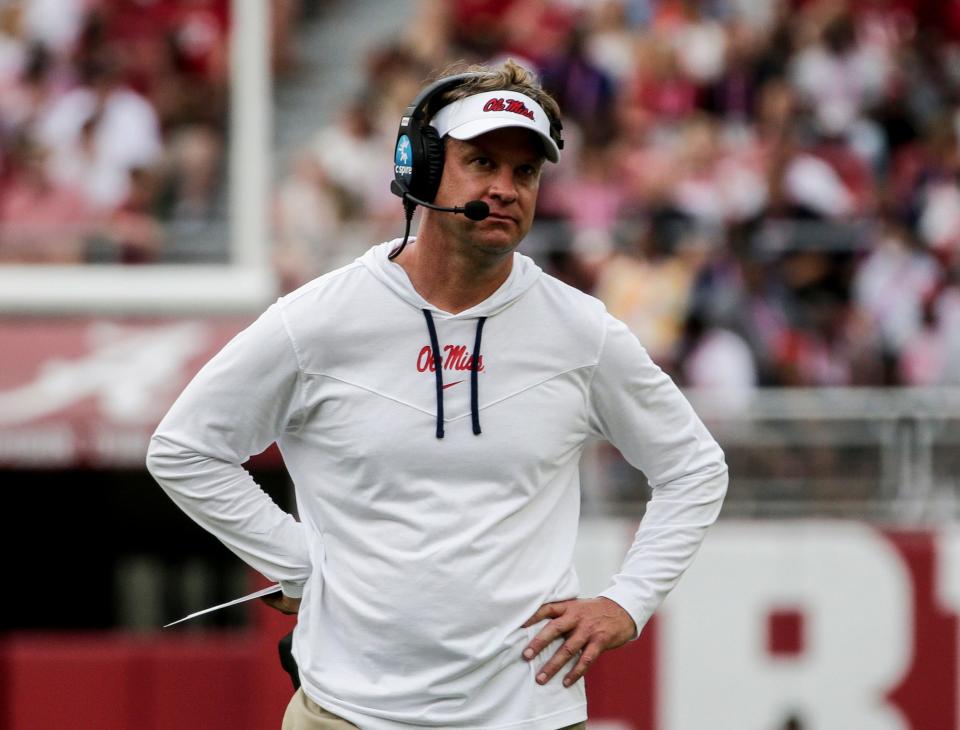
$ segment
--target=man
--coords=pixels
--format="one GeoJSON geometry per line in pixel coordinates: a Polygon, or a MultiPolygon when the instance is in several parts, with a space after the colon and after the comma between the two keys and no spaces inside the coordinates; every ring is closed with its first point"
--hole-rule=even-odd
{"type": "MultiPolygon", "coordinates": [[[[524,69],[509,61],[498,68],[479,68],[429,94],[403,122],[398,148],[411,149],[415,166],[423,164],[418,131],[403,132],[424,113],[444,150],[434,190],[416,190],[436,207],[469,207],[468,216],[426,209],[416,239],[404,248],[393,240],[281,299],[207,364],[176,402],[153,438],[149,469],[177,504],[248,563],[284,587],[276,608],[299,611],[293,644],[302,682],[286,713],[283,728],[500,728],[542,730],[584,726],[586,707],[582,675],[600,653],[634,638],[693,558],[706,528],[715,521],[727,486],[722,452],[670,380],[654,365],[634,337],[594,299],[548,276],[515,250],[532,224],[542,164],[559,160],[558,108],[524,69]],[[579,517],[579,456],[590,437],[607,438],[648,476],[654,494],[621,571],[599,597],[580,600],[572,559],[579,517]],[[276,439],[294,483],[300,522],[281,511],[239,465],[276,439]]],[[[409,165],[397,164],[397,191],[411,208],[409,165]]]]}

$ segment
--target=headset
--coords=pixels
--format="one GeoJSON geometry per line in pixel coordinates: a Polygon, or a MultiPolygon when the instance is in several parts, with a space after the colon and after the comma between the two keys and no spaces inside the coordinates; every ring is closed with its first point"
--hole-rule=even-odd
{"type": "Polygon", "coordinates": [[[444,162],[444,144],[435,128],[426,123],[427,116],[437,112],[437,102],[444,93],[479,75],[475,73],[464,73],[439,79],[423,89],[409,105],[401,119],[395,152],[395,180],[390,189],[407,202],[404,194],[429,202],[433,201],[440,185],[444,162]]]}

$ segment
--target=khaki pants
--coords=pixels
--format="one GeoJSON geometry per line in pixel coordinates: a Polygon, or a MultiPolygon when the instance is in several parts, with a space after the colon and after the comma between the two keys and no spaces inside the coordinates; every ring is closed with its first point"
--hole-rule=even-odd
{"type": "Polygon", "coordinates": [[[282,723],[281,730],[358,730],[357,726],[338,716],[325,710],[304,694],[302,688],[296,691],[286,709],[282,723]]]}
{"type": "MultiPolygon", "coordinates": [[[[329,712],[318,705],[303,693],[303,689],[298,689],[289,703],[283,718],[281,730],[358,730],[357,726],[329,712]]],[[[586,730],[586,723],[584,722],[562,728],[561,730],[586,730]]]]}

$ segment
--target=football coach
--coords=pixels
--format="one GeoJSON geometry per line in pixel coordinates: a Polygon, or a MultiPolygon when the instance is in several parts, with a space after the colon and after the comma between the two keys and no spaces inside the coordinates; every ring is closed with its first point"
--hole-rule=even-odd
{"type": "Polygon", "coordinates": [[[585,727],[587,710],[583,676],[599,655],[634,639],[692,560],[721,506],[728,480],[722,452],[673,382],[653,363],[639,341],[595,299],[554,279],[516,250],[532,225],[543,165],[559,162],[563,142],[558,106],[528,71],[510,61],[442,77],[422,90],[399,123],[393,188],[407,212],[407,236],[377,245],[357,260],[279,299],[203,368],[169,410],[150,442],[148,469],[175,503],[241,558],[284,588],[274,607],[299,613],[292,644],[302,684],[285,711],[284,730],[452,728],[548,730],[585,727]],[[621,568],[600,596],[581,598],[573,561],[580,506],[579,462],[587,441],[605,438],[646,475],[653,494],[621,568]],[[240,465],[276,441],[294,484],[299,521],[278,507],[240,465]],[[425,207],[415,239],[408,234],[416,206],[425,207]]]}

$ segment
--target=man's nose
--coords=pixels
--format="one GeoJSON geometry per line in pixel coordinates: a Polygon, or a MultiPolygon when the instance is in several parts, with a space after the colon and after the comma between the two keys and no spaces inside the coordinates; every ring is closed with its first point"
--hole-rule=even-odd
{"type": "Polygon", "coordinates": [[[490,185],[489,193],[491,197],[507,204],[514,202],[517,197],[517,190],[514,178],[513,171],[506,166],[501,166],[490,185]]]}

